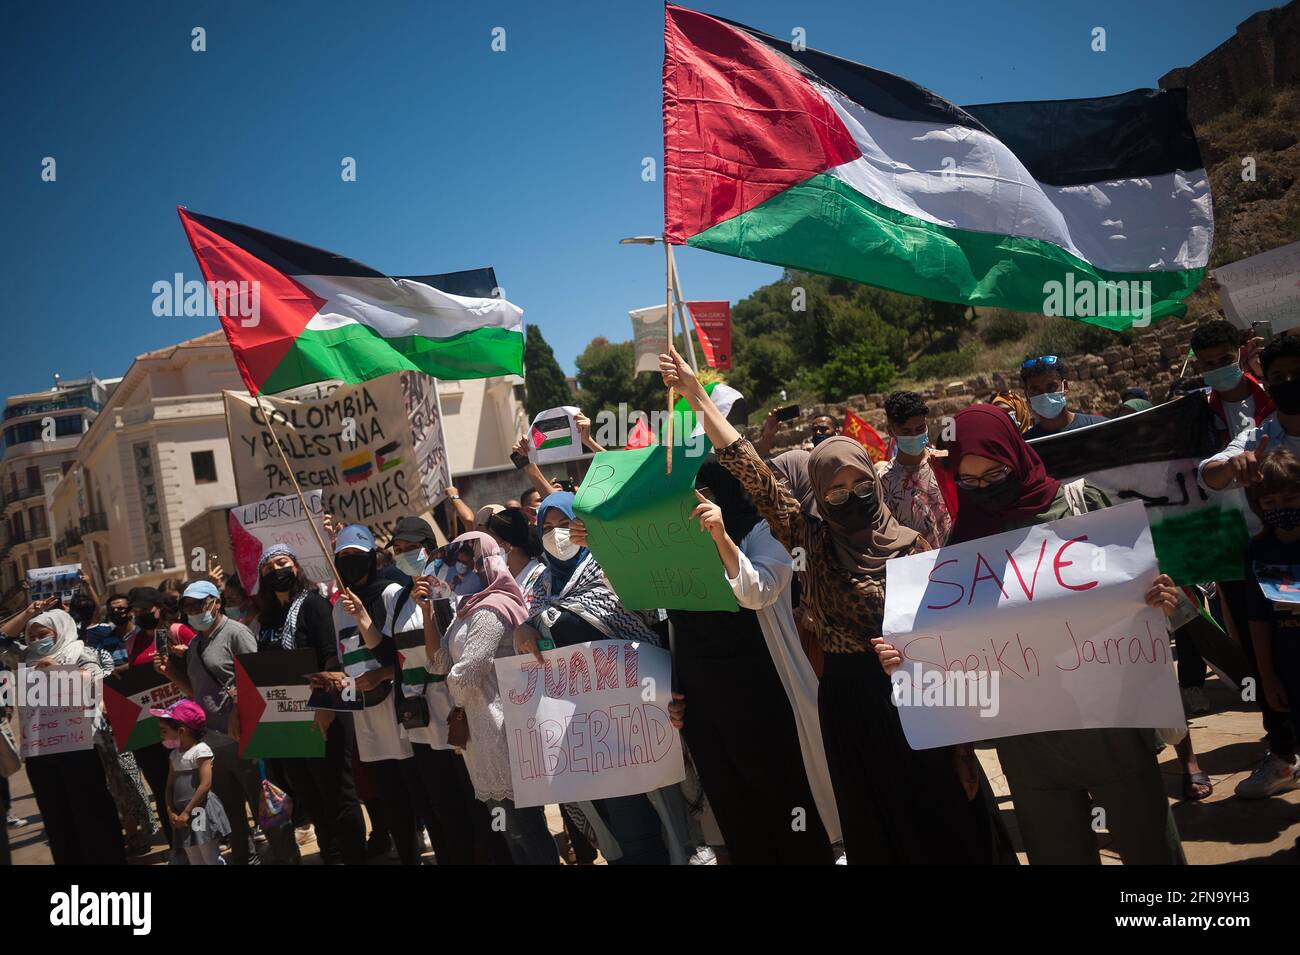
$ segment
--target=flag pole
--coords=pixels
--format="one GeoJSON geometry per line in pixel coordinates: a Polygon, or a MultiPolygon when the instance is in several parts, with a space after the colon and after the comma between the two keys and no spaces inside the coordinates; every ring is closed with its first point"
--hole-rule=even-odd
{"type": "Polygon", "coordinates": [[[684,313],[685,299],[680,284],[678,272],[675,265],[675,259],[671,250],[671,246],[665,240],[665,245],[668,251],[668,259],[670,274],[670,280],[675,294],[677,315],[687,344],[689,363],[694,371],[698,374],[698,368],[692,336],[684,313]]]}
{"type": "Polygon", "coordinates": [[[258,408],[269,431],[299,500],[308,523],[324,556],[330,567],[340,593],[347,589],[334,563],[331,548],[327,546],[309,509],[304,495],[281,443],[272,422],[272,415],[267,413],[267,409],[262,403],[262,397],[259,391],[254,397],[258,408]]]}
{"type": "MultiPolygon", "coordinates": [[[[666,255],[666,314],[668,351],[670,355],[674,353],[673,338],[673,262],[671,248],[665,236],[664,243],[666,255]]],[[[666,434],[666,474],[672,473],[673,442],[673,413],[675,401],[674,388],[669,385],[667,397],[667,406],[668,414],[665,428],[666,434]]]]}

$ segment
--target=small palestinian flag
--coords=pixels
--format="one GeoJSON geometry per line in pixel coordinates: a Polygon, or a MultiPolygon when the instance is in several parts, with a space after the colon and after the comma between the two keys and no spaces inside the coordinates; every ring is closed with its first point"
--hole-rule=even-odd
{"type": "Polygon", "coordinates": [[[1186,110],[1186,91],[1143,89],[1100,98],[958,106],[901,77],[783,41],[721,18],[667,5],[663,75],[665,236],[668,242],[843,278],[939,301],[1060,315],[1114,329],[1176,313],[1204,276],[1211,248],[1213,227],[1209,181],[1186,110]]]}
{"type": "Polygon", "coordinates": [[[423,629],[415,629],[396,634],[395,639],[403,692],[409,696],[419,695],[427,684],[444,680],[443,676],[430,673],[427,668],[428,656],[423,629]]]}
{"type": "Polygon", "coordinates": [[[314,726],[315,712],[306,707],[312,690],[306,675],[318,671],[316,652],[311,648],[289,650],[273,650],[235,656],[235,668],[241,757],[249,759],[266,758],[319,757],[324,755],[325,739],[314,726]]]}
{"type": "Polygon", "coordinates": [[[539,418],[532,426],[531,437],[533,449],[539,451],[570,446],[574,443],[572,437],[572,431],[569,418],[562,414],[543,419],[539,418]]]}
{"type": "Polygon", "coordinates": [[[149,708],[164,708],[182,698],[183,694],[180,688],[150,666],[137,666],[109,676],[103,680],[104,708],[111,725],[115,744],[119,752],[130,752],[161,741],[158,719],[149,713],[149,708]]]}
{"type": "Polygon", "coordinates": [[[400,449],[400,442],[392,441],[376,450],[375,455],[375,460],[380,472],[386,471],[397,466],[401,463],[401,458],[396,456],[396,452],[400,449]]]}
{"type": "Polygon", "coordinates": [[[841,434],[851,438],[864,446],[873,464],[882,460],[885,455],[885,443],[877,431],[866,421],[845,407],[841,434]]]}
{"type": "Polygon", "coordinates": [[[469,379],[522,373],[523,341],[522,310],[504,299],[458,294],[449,288],[463,272],[444,276],[391,277],[347,258],[233,222],[195,213],[178,208],[186,234],[205,278],[242,377],[251,394],[272,393],[333,378],[352,384],[402,370],[415,370],[443,379],[469,379]]]}
{"type": "MultiPolygon", "coordinates": [[[[746,425],[748,417],[747,403],[741,393],[724,382],[716,381],[705,384],[705,390],[713,403],[732,424],[742,428],[746,425]]],[[[694,413],[685,398],[679,398],[674,405],[676,420],[674,424],[674,442],[680,445],[687,437],[703,434],[703,425],[698,423],[694,413]]],[[[663,443],[661,432],[660,443],[663,443]]]]}
{"type": "Polygon", "coordinates": [[[1213,414],[1203,395],[1190,395],[1141,412],[1028,442],[1038,453],[1051,477],[1069,481],[1082,477],[1104,491],[1114,505],[1137,499],[1145,503],[1160,570],[1182,585],[1243,578],[1242,555],[1248,536],[1243,508],[1245,499],[1239,490],[1210,491],[1199,485],[1196,475],[1198,462],[1218,451],[1213,414]]]}

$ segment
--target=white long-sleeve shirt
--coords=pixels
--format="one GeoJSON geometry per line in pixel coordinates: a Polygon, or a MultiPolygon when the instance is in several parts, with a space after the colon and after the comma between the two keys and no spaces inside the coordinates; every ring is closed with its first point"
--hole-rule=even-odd
{"type": "Polygon", "coordinates": [[[766,521],[760,521],[738,544],[740,552],[737,576],[727,578],[739,605],[755,612],[774,664],[791,704],[806,773],[819,814],[832,842],[838,842],[841,837],[838,815],[822,738],[817,702],[819,681],[806,656],[796,628],[792,607],[791,590],[793,571],[791,556],[773,536],[766,521]]]}

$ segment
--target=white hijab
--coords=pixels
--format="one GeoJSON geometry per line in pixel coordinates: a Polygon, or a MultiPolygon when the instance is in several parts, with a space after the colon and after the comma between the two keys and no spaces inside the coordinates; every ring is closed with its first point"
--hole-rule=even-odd
{"type": "Polygon", "coordinates": [[[51,660],[55,665],[72,665],[81,663],[85,659],[94,659],[79,638],[76,625],[72,617],[60,608],[39,613],[26,624],[25,633],[29,647],[22,662],[30,664],[43,659],[51,660]],[[38,624],[47,628],[54,633],[55,645],[48,654],[37,655],[30,647],[32,640],[30,634],[31,628],[38,624]]]}

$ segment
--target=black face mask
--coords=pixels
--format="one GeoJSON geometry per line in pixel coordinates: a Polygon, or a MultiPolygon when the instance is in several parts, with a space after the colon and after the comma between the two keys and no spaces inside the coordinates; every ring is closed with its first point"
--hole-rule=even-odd
{"type": "Polygon", "coordinates": [[[838,506],[826,504],[823,512],[833,517],[836,524],[848,530],[859,530],[873,525],[878,511],[878,502],[873,494],[863,498],[851,493],[848,500],[838,506]]]}
{"type": "Polygon", "coordinates": [[[294,568],[279,568],[261,576],[260,581],[262,590],[277,593],[293,591],[297,576],[294,568]]]}
{"type": "Polygon", "coordinates": [[[348,587],[354,587],[362,583],[371,572],[376,563],[375,552],[363,552],[341,554],[335,558],[335,564],[341,578],[348,587]]]}
{"type": "Polygon", "coordinates": [[[1022,489],[1022,482],[1016,474],[1009,474],[1007,478],[997,483],[974,489],[964,489],[964,493],[980,508],[989,511],[999,511],[1011,507],[1019,499],[1022,489]]]}
{"type": "Polygon", "coordinates": [[[158,618],[156,614],[148,613],[150,614],[138,614],[135,619],[136,625],[142,630],[149,630],[155,628],[158,622],[158,618]]]}
{"type": "Polygon", "coordinates": [[[832,434],[826,433],[814,433],[811,439],[814,447],[833,436],[832,434]]]}
{"type": "Polygon", "coordinates": [[[1288,381],[1268,386],[1268,393],[1282,413],[1289,414],[1295,414],[1300,413],[1300,379],[1293,379],[1288,381]]]}
{"type": "Polygon", "coordinates": [[[130,617],[129,609],[111,609],[109,612],[109,618],[114,624],[119,625],[124,624],[130,617]]]}

